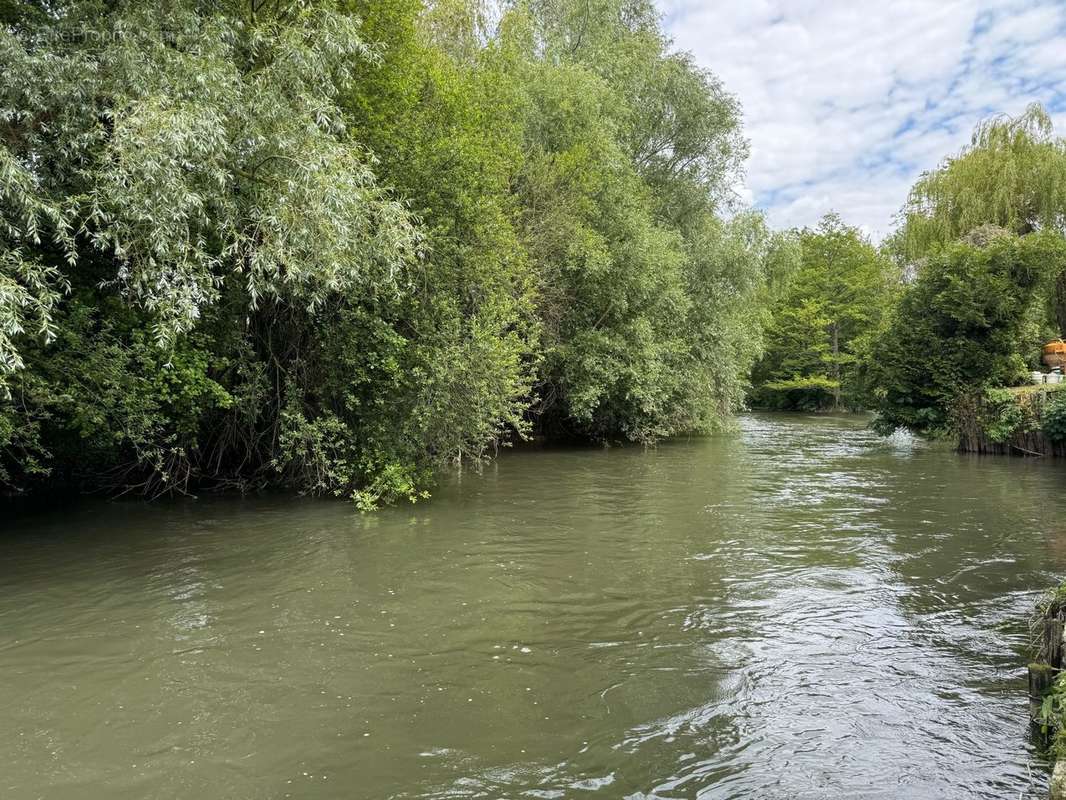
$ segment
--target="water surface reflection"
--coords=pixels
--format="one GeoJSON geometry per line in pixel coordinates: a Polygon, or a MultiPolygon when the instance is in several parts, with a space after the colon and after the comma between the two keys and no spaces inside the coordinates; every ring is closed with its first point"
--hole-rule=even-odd
{"type": "Polygon", "coordinates": [[[969,458],[902,437],[879,439],[857,418],[751,416],[738,433],[641,449],[546,450],[507,454],[482,473],[452,477],[431,502],[363,517],[336,503],[270,498],[155,506],[88,503],[76,510],[9,517],[0,544],[0,795],[6,798],[352,798],[1023,798],[1043,795],[1047,769],[1028,741],[1024,698],[1025,618],[1037,593],[1066,569],[1064,466],[1025,460],[969,458]]]}

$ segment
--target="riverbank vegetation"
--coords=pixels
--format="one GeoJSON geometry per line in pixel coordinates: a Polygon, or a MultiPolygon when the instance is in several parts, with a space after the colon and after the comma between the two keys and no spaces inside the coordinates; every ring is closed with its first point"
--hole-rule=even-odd
{"type": "Polygon", "coordinates": [[[863,396],[861,365],[870,356],[885,313],[891,308],[902,284],[897,264],[880,251],[858,229],[846,225],[837,214],[825,216],[817,228],[799,231],[800,261],[797,270],[787,277],[787,285],[772,305],[772,321],[767,330],[766,352],[754,369],[752,402],[761,407],[789,410],[818,410],[862,408],[863,396]]]}
{"type": "MultiPolygon", "coordinates": [[[[1034,660],[1029,666],[1030,715],[1033,722],[1039,726],[1054,759],[1061,762],[1066,756],[1066,672],[1062,672],[1063,650],[1063,625],[1066,618],[1066,584],[1050,591],[1038,602],[1030,623],[1031,646],[1034,660]]],[[[1056,769],[1057,774],[1063,770],[1061,766],[1056,769]]]]}
{"type": "Polygon", "coordinates": [[[975,432],[993,442],[1003,442],[1047,425],[1045,433],[1053,444],[1061,443],[1057,425],[1061,395],[1036,403],[1029,395],[997,393],[1003,388],[1027,384],[1030,370],[1040,369],[1041,344],[1066,332],[1066,141],[1054,135],[1046,112],[1034,106],[1019,118],[995,117],[979,126],[969,147],[917,182],[903,211],[903,224],[890,244],[916,273],[888,320],[868,369],[871,404],[879,413],[879,425],[885,430],[902,425],[920,433],[974,439],[975,432]]]}
{"type": "Polygon", "coordinates": [[[883,427],[904,426],[919,433],[938,434],[957,432],[968,405],[978,402],[993,387],[1009,386],[1028,380],[1027,352],[1039,357],[1041,340],[1027,341],[1034,307],[1046,293],[1058,271],[1066,268],[1066,247],[1061,236],[1049,232],[1020,237],[996,229],[986,241],[955,242],[932,252],[924,261],[914,283],[908,288],[879,338],[876,358],[871,358],[868,372],[883,427]]]}
{"type": "Polygon", "coordinates": [[[1052,454],[1065,445],[1066,396],[1048,385],[1037,392],[1010,390],[1029,383],[1032,370],[1040,369],[1041,344],[1066,333],[1066,141],[1054,134],[1047,114],[1036,105],[1017,118],[997,116],[978,125],[970,145],[916,182],[900,215],[900,227],[878,248],[831,216],[817,230],[801,232],[802,264],[771,302],[772,324],[765,354],[753,371],[753,402],[766,407],[811,409],[863,408],[877,412],[876,427],[887,433],[901,426],[924,436],[955,438],[974,451],[1052,454]]]}
{"type": "Polygon", "coordinates": [[[970,146],[916,183],[896,233],[880,246],[833,214],[811,229],[777,233],[733,195],[747,156],[739,103],[714,76],[674,49],[648,0],[513,0],[497,7],[472,0],[369,0],[117,2],[25,2],[0,7],[0,489],[11,492],[58,485],[146,494],[273,486],[348,497],[365,507],[423,495],[441,465],[481,458],[525,436],[647,443],[675,434],[713,430],[746,402],[781,409],[872,408],[885,431],[901,425],[928,435],[957,435],[980,416],[998,437],[1025,425],[1057,430],[1066,414],[1052,397],[1026,422],[994,392],[1022,382],[1042,343],[1066,327],[1066,148],[1041,109],[983,123],[970,146]]]}
{"type": "Polygon", "coordinates": [[[349,2],[98,2],[5,3],[0,48],[0,481],[8,491],[58,484],[155,494],[205,487],[279,486],[351,497],[365,506],[424,493],[434,469],[531,434],[645,442],[683,431],[711,429],[741,405],[750,366],[760,352],[764,301],[773,274],[788,272],[795,248],[730,193],[746,155],[737,102],[713,76],[670,47],[651,2],[513,2],[498,10],[464,1],[356,0],[349,2]]]}

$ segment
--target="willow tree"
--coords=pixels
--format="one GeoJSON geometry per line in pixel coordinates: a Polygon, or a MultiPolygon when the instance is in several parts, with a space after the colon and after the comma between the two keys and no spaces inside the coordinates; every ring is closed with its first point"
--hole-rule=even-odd
{"type": "Polygon", "coordinates": [[[418,238],[404,208],[377,186],[368,154],[347,136],[335,95],[359,61],[376,60],[377,52],[359,36],[357,19],[313,4],[288,6],[283,14],[255,16],[256,3],[214,6],[187,0],[171,3],[118,2],[104,13],[96,2],[59,3],[58,16],[23,32],[0,27],[0,268],[5,290],[0,293],[0,362],[8,372],[19,365],[18,336],[31,325],[48,334],[50,308],[81,263],[103,255],[111,268],[102,278],[127,300],[151,312],[161,343],[189,330],[228,281],[242,285],[251,309],[275,297],[316,309],[330,296],[358,286],[396,286],[417,251],[418,238]]]}
{"type": "MultiPolygon", "coordinates": [[[[1041,106],[1034,104],[1018,117],[996,116],[978,125],[968,146],[933,171],[923,174],[913,187],[903,211],[903,225],[899,240],[905,255],[912,260],[922,259],[933,251],[984,226],[993,226],[1021,236],[1038,231],[1066,232],[1066,139],[1055,135],[1050,118],[1041,106]]],[[[1060,332],[1066,333],[1066,277],[1064,273],[1056,283],[1053,300],[1054,312],[1060,332]]]]}
{"type": "MultiPolygon", "coordinates": [[[[116,462],[128,457],[167,484],[186,473],[209,409],[239,406],[217,380],[232,355],[201,349],[205,319],[216,319],[219,331],[246,333],[244,367],[261,358],[263,386],[247,415],[258,429],[246,440],[267,443],[256,456],[260,466],[280,459],[282,408],[310,390],[292,364],[304,362],[288,319],[312,320],[343,298],[403,293],[420,250],[420,235],[406,208],[377,184],[371,155],[348,133],[336,96],[360,64],[377,62],[378,52],[360,33],[358,19],[322,3],[99,2],[71,0],[49,4],[49,13],[31,13],[36,3],[17,3],[0,29],[0,388],[9,392],[0,409],[0,453],[21,466],[30,462],[27,452],[56,453],[57,444],[32,446],[42,425],[65,432],[87,455],[96,441],[116,462]],[[31,350],[39,368],[22,377],[31,350]],[[194,398],[183,391],[198,385],[194,398]]],[[[219,434],[229,448],[235,433],[219,434]]]]}

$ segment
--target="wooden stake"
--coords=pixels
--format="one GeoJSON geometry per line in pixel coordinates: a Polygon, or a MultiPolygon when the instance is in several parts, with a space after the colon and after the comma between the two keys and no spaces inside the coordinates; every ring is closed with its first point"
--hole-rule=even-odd
{"type": "Polygon", "coordinates": [[[1040,723],[1040,712],[1044,696],[1051,687],[1055,678],[1056,669],[1048,664],[1040,663],[1030,663],[1028,670],[1029,695],[1030,703],[1030,718],[1035,723],[1040,723]]]}
{"type": "Polygon", "coordinates": [[[1056,618],[1045,618],[1044,623],[1044,642],[1047,664],[1059,670],[1062,666],[1063,650],[1063,620],[1056,618]]]}

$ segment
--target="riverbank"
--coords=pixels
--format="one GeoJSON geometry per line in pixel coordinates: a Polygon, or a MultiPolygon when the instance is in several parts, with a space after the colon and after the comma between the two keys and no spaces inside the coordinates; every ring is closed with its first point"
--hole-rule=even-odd
{"type": "Polygon", "coordinates": [[[1049,753],[1055,762],[1050,785],[1050,800],[1066,800],[1066,679],[1063,672],[1064,646],[1064,626],[1066,622],[1066,582],[1038,603],[1031,627],[1034,646],[1034,659],[1028,667],[1030,718],[1045,740],[1049,753]]]}
{"type": "Polygon", "coordinates": [[[987,390],[983,396],[961,402],[955,411],[956,425],[959,431],[959,451],[982,454],[1066,458],[1066,384],[1053,385],[1037,385],[987,390]]]}

